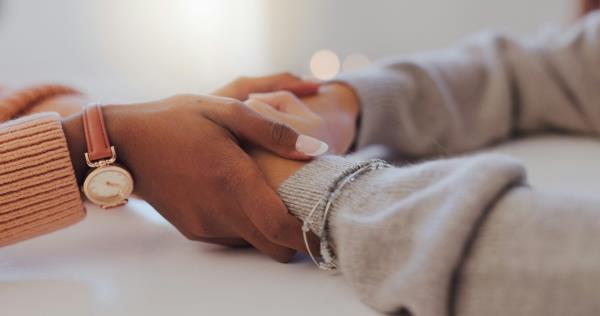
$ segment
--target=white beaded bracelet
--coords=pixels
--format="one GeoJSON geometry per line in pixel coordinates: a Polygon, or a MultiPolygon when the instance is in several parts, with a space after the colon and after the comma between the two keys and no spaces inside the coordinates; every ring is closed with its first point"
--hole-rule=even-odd
{"type": "Polygon", "coordinates": [[[337,267],[335,263],[335,259],[330,246],[326,235],[327,231],[326,229],[327,219],[329,213],[332,205],[341,193],[343,188],[349,183],[353,182],[360,176],[370,171],[390,167],[391,165],[384,161],[380,160],[371,160],[369,163],[361,167],[342,179],[332,192],[327,196],[320,199],[311,210],[307,216],[303,221],[302,230],[304,242],[309,255],[318,268],[322,270],[335,270],[337,267]],[[320,249],[321,255],[319,260],[313,253],[308,242],[308,232],[311,231],[310,226],[311,219],[321,204],[326,201],[326,203],[320,225],[321,234],[320,239],[320,249]]]}

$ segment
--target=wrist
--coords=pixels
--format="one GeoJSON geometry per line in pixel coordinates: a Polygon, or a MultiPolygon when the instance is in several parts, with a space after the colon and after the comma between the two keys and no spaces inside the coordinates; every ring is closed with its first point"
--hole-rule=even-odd
{"type": "Polygon", "coordinates": [[[81,185],[86,172],[87,172],[88,168],[85,162],[84,155],[86,151],[86,145],[81,113],[78,113],[63,119],[62,122],[63,131],[66,139],[70,155],[70,157],[73,167],[78,184],[81,185]]]}
{"type": "Polygon", "coordinates": [[[140,135],[135,136],[136,131],[129,128],[128,123],[132,121],[129,118],[132,112],[130,110],[136,106],[134,105],[105,105],[102,108],[106,131],[111,144],[115,149],[118,163],[126,167],[130,172],[134,173],[135,171],[131,161],[133,157],[132,152],[136,152],[137,150],[135,142],[129,142],[128,139],[136,139],[141,140],[140,135]]]}
{"type": "Polygon", "coordinates": [[[328,139],[330,147],[333,153],[340,154],[346,153],[350,148],[354,142],[355,136],[357,132],[357,125],[360,109],[359,100],[353,89],[348,84],[337,82],[332,82],[322,86],[318,95],[302,99],[304,103],[313,111],[323,118],[330,132],[331,139],[328,139]]]}
{"type": "Polygon", "coordinates": [[[356,121],[360,113],[360,102],[357,94],[351,86],[342,82],[332,82],[322,85],[320,92],[331,97],[331,99],[337,101],[332,103],[332,108],[338,113],[342,113],[346,115],[350,118],[356,121]]]}
{"type": "Polygon", "coordinates": [[[290,160],[282,158],[264,150],[257,148],[252,148],[248,152],[263,174],[268,184],[273,190],[277,191],[280,185],[284,182],[297,171],[307,164],[307,162],[290,160]]]}
{"type": "MultiPolygon", "coordinates": [[[[87,145],[83,126],[82,113],[80,112],[62,119],[62,126],[67,142],[72,163],[78,184],[82,184],[85,176],[89,169],[85,161],[85,154],[87,151],[87,145]]],[[[103,106],[103,114],[108,135],[112,145],[117,149],[118,158],[121,159],[123,151],[122,137],[117,137],[125,133],[118,132],[120,121],[118,113],[118,106],[103,106]]]]}

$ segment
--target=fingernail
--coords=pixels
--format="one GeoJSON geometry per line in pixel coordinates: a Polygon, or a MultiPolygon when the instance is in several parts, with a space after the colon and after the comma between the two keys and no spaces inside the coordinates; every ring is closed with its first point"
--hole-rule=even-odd
{"type": "Polygon", "coordinates": [[[320,156],[327,152],[328,148],[327,144],[315,138],[305,135],[300,135],[297,140],[296,145],[296,150],[309,156],[315,157],[320,156]]]}

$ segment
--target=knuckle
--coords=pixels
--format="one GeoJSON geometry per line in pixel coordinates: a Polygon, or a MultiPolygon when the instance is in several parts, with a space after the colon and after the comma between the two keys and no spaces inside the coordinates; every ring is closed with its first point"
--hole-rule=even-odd
{"type": "Polygon", "coordinates": [[[279,144],[281,144],[285,142],[289,134],[289,127],[282,123],[278,122],[271,121],[270,123],[269,121],[270,127],[270,133],[271,139],[275,142],[279,144]]]}

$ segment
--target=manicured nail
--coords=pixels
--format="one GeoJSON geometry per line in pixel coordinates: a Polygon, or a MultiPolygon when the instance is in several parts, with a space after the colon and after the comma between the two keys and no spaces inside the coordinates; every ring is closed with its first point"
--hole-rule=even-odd
{"type": "Polygon", "coordinates": [[[315,157],[320,156],[327,152],[328,148],[327,144],[315,138],[305,135],[300,135],[297,140],[296,145],[296,150],[309,156],[315,157]]]}

